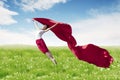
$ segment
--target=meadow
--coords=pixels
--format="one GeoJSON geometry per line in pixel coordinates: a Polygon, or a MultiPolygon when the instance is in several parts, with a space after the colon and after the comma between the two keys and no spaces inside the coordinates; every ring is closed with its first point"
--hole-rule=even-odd
{"type": "Polygon", "coordinates": [[[38,50],[36,46],[32,46],[18,45],[11,46],[6,45],[8,46],[0,46],[0,80],[120,80],[120,46],[104,46],[110,53],[113,56],[114,60],[113,64],[109,67],[111,68],[103,69],[105,68],[96,67],[95,65],[89,64],[85,62],[78,60],[70,51],[67,47],[49,47],[50,50],[53,54],[58,63],[59,64],[55,65],[42,53],[38,50]]]}

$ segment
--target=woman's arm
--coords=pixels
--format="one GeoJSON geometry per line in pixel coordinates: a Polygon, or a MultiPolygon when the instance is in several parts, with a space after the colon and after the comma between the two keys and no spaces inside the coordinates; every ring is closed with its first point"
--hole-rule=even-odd
{"type": "Polygon", "coordinates": [[[47,32],[48,31],[57,25],[59,23],[57,23],[55,24],[49,28],[48,27],[45,31],[47,32]]]}
{"type": "Polygon", "coordinates": [[[36,21],[34,19],[33,21],[34,25],[37,30],[41,30],[40,29],[36,21]]]}

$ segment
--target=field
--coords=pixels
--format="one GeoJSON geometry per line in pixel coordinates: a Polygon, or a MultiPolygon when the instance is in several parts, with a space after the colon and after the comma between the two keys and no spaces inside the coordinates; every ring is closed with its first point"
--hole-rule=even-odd
{"type": "Polygon", "coordinates": [[[12,46],[0,46],[0,80],[120,80],[120,46],[109,46],[103,47],[107,49],[114,58],[114,62],[111,66],[111,67],[107,69],[96,67],[95,65],[89,64],[85,62],[79,60],[75,58],[75,56],[71,53],[67,47],[49,47],[50,51],[52,52],[58,63],[59,64],[55,65],[43,54],[38,50],[36,46],[25,46],[16,45],[12,46]]]}

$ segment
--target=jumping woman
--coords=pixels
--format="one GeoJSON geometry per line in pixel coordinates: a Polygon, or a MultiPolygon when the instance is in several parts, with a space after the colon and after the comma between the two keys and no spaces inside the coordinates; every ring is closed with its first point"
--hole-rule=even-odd
{"type": "Polygon", "coordinates": [[[36,21],[33,19],[34,24],[37,31],[37,37],[36,42],[37,46],[41,52],[42,52],[47,56],[49,57],[51,61],[55,64],[57,64],[56,60],[54,58],[51,53],[48,49],[42,37],[43,34],[51,29],[57,25],[57,23],[49,28],[47,27],[49,26],[45,25],[41,28],[38,26],[37,21],[36,21]]]}

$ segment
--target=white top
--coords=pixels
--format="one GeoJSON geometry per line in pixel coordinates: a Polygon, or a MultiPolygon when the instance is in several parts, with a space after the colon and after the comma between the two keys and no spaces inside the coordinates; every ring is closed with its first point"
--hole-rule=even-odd
{"type": "Polygon", "coordinates": [[[36,33],[36,39],[41,39],[43,34],[47,31],[44,30],[37,30],[36,33]]]}

